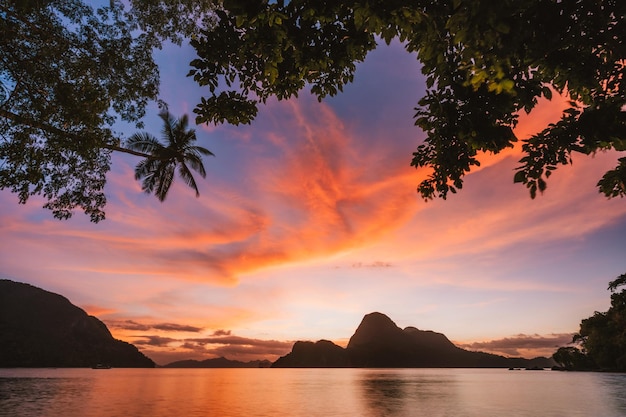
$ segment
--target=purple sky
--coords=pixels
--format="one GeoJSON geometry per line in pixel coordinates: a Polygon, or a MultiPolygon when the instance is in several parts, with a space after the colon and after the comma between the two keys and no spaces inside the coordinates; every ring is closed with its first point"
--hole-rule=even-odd
{"type": "MultiPolygon", "coordinates": [[[[20,206],[15,195],[0,191],[0,277],[29,283],[65,296],[106,323],[116,337],[134,343],[158,363],[187,358],[199,359],[222,355],[232,359],[270,358],[288,353],[294,340],[329,339],[344,345],[366,313],[380,310],[400,325],[441,332],[463,347],[516,356],[550,355],[577,331],[580,320],[610,307],[607,283],[626,271],[626,213],[623,199],[606,200],[594,188],[601,175],[616,164],[617,153],[603,153],[590,157],[574,155],[574,165],[559,168],[550,179],[546,193],[532,201],[523,186],[512,183],[520,149],[482,157],[482,167],[466,177],[464,190],[445,201],[424,202],[415,191],[426,172],[409,167],[410,158],[423,135],[413,124],[414,107],[425,90],[416,59],[395,42],[389,47],[382,45],[357,69],[355,82],[339,96],[320,102],[303,92],[297,100],[267,103],[251,126],[196,126],[199,142],[217,155],[206,160],[207,180],[200,180],[200,199],[177,180],[164,204],[144,194],[133,176],[135,157],[115,155],[107,186],[107,220],[94,225],[80,212],[68,221],[55,221],[37,197],[20,206]]],[[[189,48],[168,47],[158,54],[162,78],[162,95],[174,115],[190,114],[203,91],[185,76],[194,52],[189,48]]],[[[556,98],[522,119],[516,133],[523,138],[559,118],[564,99],[556,98]]],[[[159,135],[158,109],[152,107],[144,130],[159,135]]]]}

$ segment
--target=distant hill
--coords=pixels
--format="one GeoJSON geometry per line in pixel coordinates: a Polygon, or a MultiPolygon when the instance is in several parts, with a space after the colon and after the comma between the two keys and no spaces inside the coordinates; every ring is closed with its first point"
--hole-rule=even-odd
{"type": "Polygon", "coordinates": [[[6,280],[0,280],[0,367],[90,367],[100,363],[115,367],[155,367],[154,362],[143,354],[133,345],[113,338],[105,324],[71,303],[64,297],[27,284],[6,280]]]}
{"type": "Polygon", "coordinates": [[[347,350],[327,340],[321,340],[315,343],[308,341],[299,341],[295,343],[290,354],[282,357],[272,364],[272,367],[302,368],[313,367],[325,367],[329,368],[342,367],[351,367],[352,363],[347,350]]]}
{"type": "Polygon", "coordinates": [[[230,360],[223,357],[213,358],[200,361],[196,360],[184,360],[173,362],[163,366],[165,368],[267,368],[271,366],[271,362],[267,360],[258,360],[246,362],[243,362],[235,360],[230,360]]]}
{"type": "Polygon", "coordinates": [[[291,353],[278,359],[272,366],[277,367],[434,367],[474,368],[531,367],[550,367],[555,363],[547,358],[526,359],[522,358],[511,358],[480,352],[467,351],[456,346],[443,334],[430,331],[422,331],[414,327],[400,328],[387,316],[381,313],[373,312],[364,317],[345,349],[328,341],[310,342],[296,342],[291,353]]]}

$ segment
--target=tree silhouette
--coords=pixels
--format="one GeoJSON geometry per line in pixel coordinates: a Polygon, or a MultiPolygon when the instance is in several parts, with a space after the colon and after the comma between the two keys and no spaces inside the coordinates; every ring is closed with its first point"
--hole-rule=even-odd
{"type": "Polygon", "coordinates": [[[191,170],[195,171],[205,178],[206,173],[202,160],[202,155],[215,155],[204,147],[192,145],[196,138],[195,129],[188,129],[188,116],[184,115],[179,119],[175,118],[165,109],[158,115],[164,122],[161,139],[165,144],[152,135],[146,132],[140,132],[132,135],[126,142],[126,148],[146,155],[145,159],[138,164],[135,169],[135,178],[142,181],[142,189],[148,194],[154,193],[160,201],[164,201],[173,182],[176,168],[183,181],[199,195],[199,191],[191,170]]]}
{"type": "Polygon", "coordinates": [[[626,290],[616,292],[619,287],[626,285],[626,274],[622,274],[609,284],[608,288],[611,292],[611,307],[605,312],[595,312],[594,315],[581,321],[579,333],[573,336],[573,341],[579,347],[561,347],[552,357],[566,369],[581,370],[595,369],[626,372],[626,290]]]}
{"type": "Polygon", "coordinates": [[[44,201],[43,207],[52,211],[55,218],[68,219],[79,208],[95,223],[105,219],[106,198],[104,191],[113,151],[142,157],[147,155],[122,147],[125,140],[114,128],[120,122],[141,130],[148,103],[159,100],[159,70],[153,58],[153,50],[162,48],[164,41],[179,44],[194,33],[198,26],[209,27],[213,14],[213,0],[144,0],[92,2],[80,0],[1,0],[0,5],[0,187],[16,194],[19,203],[25,204],[31,196],[40,195],[44,201]]]}
{"type": "MultiPolygon", "coordinates": [[[[481,153],[498,153],[520,141],[515,132],[520,114],[530,112],[542,98],[551,99],[554,92],[568,96],[570,101],[560,120],[521,142],[523,154],[513,180],[526,186],[533,198],[547,188],[547,180],[558,166],[572,163],[572,153],[588,155],[607,150],[626,151],[626,64],[626,1],[558,1],[532,0],[494,3],[476,0],[321,1],[317,0],[272,1],[224,0],[215,27],[202,31],[190,41],[199,56],[191,62],[190,77],[209,90],[194,110],[197,123],[250,123],[256,114],[257,105],[272,97],[288,99],[307,87],[318,99],[338,94],[353,79],[357,66],[381,41],[399,40],[408,52],[416,54],[426,83],[426,92],[418,101],[415,110],[415,123],[427,136],[412,155],[411,166],[431,168],[430,174],[418,184],[417,192],[426,199],[443,198],[462,189],[464,176],[480,163],[481,153]]],[[[626,196],[626,157],[620,157],[616,167],[605,174],[596,185],[608,198],[626,196]]]]}
{"type": "MultiPolygon", "coordinates": [[[[574,152],[586,155],[607,151],[626,152],[626,18],[626,1],[574,1],[532,0],[496,3],[474,0],[319,1],[179,0],[134,0],[105,2],[96,10],[84,0],[0,0],[0,188],[12,191],[23,204],[33,195],[41,195],[56,218],[67,219],[79,207],[96,223],[104,218],[106,174],[110,168],[112,151],[144,155],[120,145],[125,141],[112,129],[117,122],[132,123],[139,129],[148,103],[159,99],[159,72],[152,53],[167,41],[179,44],[186,38],[197,53],[188,75],[209,92],[195,107],[196,123],[250,123],[256,117],[258,105],[270,98],[289,99],[307,87],[318,99],[339,94],[353,79],[357,67],[379,43],[397,40],[419,60],[427,89],[415,108],[415,124],[427,135],[410,158],[411,166],[431,169],[416,189],[424,199],[442,198],[461,189],[465,175],[480,164],[481,153],[497,153],[521,141],[523,154],[512,180],[527,186],[532,197],[543,192],[554,169],[571,162],[574,152]],[[571,99],[560,120],[527,139],[516,137],[515,130],[520,114],[534,109],[541,98],[550,99],[555,91],[571,99]]],[[[597,182],[598,190],[609,198],[626,196],[626,157],[621,153],[616,165],[597,182]]],[[[145,169],[155,166],[163,159],[152,156],[145,169]]],[[[155,178],[174,177],[164,171],[155,178]]],[[[168,183],[154,182],[153,190],[168,183]]]]}

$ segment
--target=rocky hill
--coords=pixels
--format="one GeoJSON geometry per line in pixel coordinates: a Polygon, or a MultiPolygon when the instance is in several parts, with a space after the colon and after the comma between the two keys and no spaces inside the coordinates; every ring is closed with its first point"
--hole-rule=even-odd
{"type": "Polygon", "coordinates": [[[342,367],[351,367],[352,363],[347,351],[343,348],[327,340],[321,340],[315,343],[308,341],[299,341],[294,344],[291,353],[278,359],[271,367],[301,368],[312,367],[325,367],[329,368],[342,367]]]}
{"type": "Polygon", "coordinates": [[[64,297],[27,284],[6,280],[0,280],[0,367],[90,367],[100,363],[115,367],[155,367],[154,362],[139,352],[136,347],[128,343],[114,339],[104,323],[73,304],[64,297]]]}
{"type": "Polygon", "coordinates": [[[443,334],[430,331],[422,331],[414,327],[400,328],[386,315],[376,312],[364,317],[345,349],[328,341],[310,342],[296,342],[291,353],[278,359],[272,367],[448,367],[480,367],[484,368],[505,367],[548,367],[554,364],[550,359],[544,358],[527,359],[521,358],[511,358],[480,352],[467,351],[456,346],[443,334]]]}

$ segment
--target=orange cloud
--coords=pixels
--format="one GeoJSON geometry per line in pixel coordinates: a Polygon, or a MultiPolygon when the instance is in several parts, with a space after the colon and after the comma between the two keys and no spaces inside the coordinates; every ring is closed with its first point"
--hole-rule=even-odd
{"type": "MultiPolygon", "coordinates": [[[[512,276],[528,262],[547,249],[559,247],[575,248],[578,242],[582,245],[587,236],[623,220],[623,200],[608,200],[597,192],[595,183],[616,161],[616,152],[609,152],[590,157],[574,155],[574,165],[560,166],[550,178],[546,192],[532,201],[526,188],[511,181],[518,158],[510,156],[467,176],[464,189],[446,201],[437,200],[423,204],[412,219],[368,248],[359,251],[358,258],[346,259],[347,263],[369,259],[379,259],[394,265],[394,275],[400,275],[413,282],[419,281],[420,271],[425,271],[422,279],[426,285],[438,284],[487,289],[569,291],[557,280],[542,280],[520,275],[512,276]],[[479,275],[472,273],[468,264],[479,265],[484,272],[479,275]],[[510,269],[508,277],[503,266],[503,259],[508,259],[505,267],[510,269]],[[472,279],[459,279],[469,275],[472,279]]],[[[569,252],[561,252],[564,257],[569,252]]]]}
{"type": "MultiPolygon", "coordinates": [[[[619,200],[608,201],[604,196],[598,194],[595,184],[605,171],[612,168],[617,156],[616,152],[600,153],[592,157],[577,154],[573,154],[574,164],[559,167],[550,178],[546,192],[532,201],[524,185],[513,183],[513,178],[519,159],[523,156],[520,143],[496,155],[486,154],[480,155],[481,167],[466,175],[464,189],[449,198],[449,202],[433,201],[422,207],[420,213],[410,224],[402,239],[407,244],[398,246],[410,250],[412,255],[421,253],[421,258],[451,254],[485,253],[520,242],[542,242],[580,237],[618,220],[623,212],[619,200]],[[429,238],[416,240],[415,236],[426,236],[429,238]]],[[[570,97],[554,94],[552,101],[542,99],[530,114],[521,114],[515,133],[519,138],[524,139],[546,128],[549,124],[559,120],[570,97]]]]}
{"type": "MultiPolygon", "coordinates": [[[[201,183],[201,199],[193,199],[192,192],[176,183],[164,205],[140,192],[140,185],[132,179],[132,168],[122,159],[116,161],[115,170],[109,177],[111,198],[106,222],[96,226],[88,225],[85,219],[63,223],[53,220],[30,222],[22,217],[3,223],[4,245],[23,244],[35,249],[41,262],[51,272],[98,273],[102,276],[160,277],[230,286],[238,284],[238,277],[268,268],[304,263],[371,247],[378,251],[388,243],[388,249],[374,254],[372,259],[401,266],[403,259],[423,260],[499,249],[516,242],[580,236],[605,225],[621,213],[614,202],[609,204],[594,194],[594,183],[614,156],[601,154],[594,159],[584,158],[573,167],[561,167],[550,180],[546,195],[531,202],[524,187],[512,184],[513,170],[520,155],[518,148],[495,155],[481,156],[482,166],[467,176],[464,189],[448,201],[421,202],[414,188],[426,173],[408,166],[407,160],[388,144],[390,139],[378,131],[372,136],[356,137],[328,106],[303,99],[271,104],[265,122],[247,129],[237,128],[240,136],[254,138],[238,142],[241,166],[232,169],[239,178],[234,183],[227,178],[213,178],[201,183]],[[80,247],[80,256],[67,261],[73,247],[80,247]],[[592,210],[599,214],[591,217],[585,214],[592,210]]],[[[520,138],[543,128],[547,122],[558,120],[565,98],[557,97],[552,102],[542,101],[530,116],[522,116],[517,132],[520,138]]],[[[351,263],[363,262],[361,257],[351,263]]]]}
{"type": "Polygon", "coordinates": [[[380,155],[385,153],[385,138],[356,141],[326,106],[306,106],[298,102],[289,104],[294,118],[286,121],[282,131],[289,132],[291,137],[279,137],[273,135],[272,140],[280,150],[280,162],[265,161],[264,166],[273,167],[256,175],[255,185],[280,203],[280,207],[274,213],[274,220],[283,224],[264,236],[260,245],[279,245],[290,250],[286,257],[292,260],[310,259],[365,244],[365,240],[374,241],[381,235],[398,227],[412,215],[417,207],[414,190],[415,178],[414,172],[403,161],[390,164],[382,163],[380,155]],[[360,145],[368,147],[368,152],[361,154],[357,151],[360,145]]]}
{"type": "Polygon", "coordinates": [[[117,203],[126,207],[115,207],[109,220],[115,223],[115,233],[107,234],[79,231],[54,231],[70,237],[94,241],[114,252],[129,251],[133,256],[126,261],[90,263],[90,268],[104,273],[170,275],[189,280],[234,283],[239,275],[273,266],[305,261],[368,244],[401,225],[411,217],[417,208],[415,192],[416,174],[404,161],[392,163],[385,159],[386,138],[366,138],[362,140],[369,149],[365,154],[358,153],[360,141],[356,141],[328,107],[301,101],[275,104],[273,116],[282,129],[257,139],[264,142],[265,155],[248,161],[249,165],[244,171],[249,183],[248,189],[230,190],[226,181],[211,189],[208,196],[193,203],[201,208],[190,209],[175,202],[156,208],[151,204],[138,203],[121,193],[117,203]],[[204,216],[212,221],[202,222],[204,216]]]}
{"type": "Polygon", "coordinates": [[[561,119],[563,110],[569,107],[568,102],[571,98],[566,94],[562,95],[553,90],[553,95],[551,100],[541,99],[529,115],[522,111],[520,112],[518,122],[515,131],[516,136],[520,139],[525,139],[544,130],[551,123],[555,123],[561,119]]]}
{"type": "MultiPolygon", "coordinates": [[[[265,150],[258,156],[250,155],[241,174],[247,177],[245,188],[233,189],[227,180],[214,181],[193,205],[186,204],[188,190],[175,186],[166,204],[156,205],[152,197],[141,194],[139,183],[132,181],[132,169],[123,163],[117,165],[118,172],[110,176],[110,188],[113,196],[105,229],[77,227],[48,220],[38,224],[12,224],[10,232],[27,239],[35,236],[62,239],[66,246],[81,245],[82,258],[68,266],[61,261],[54,262],[62,250],[49,247],[41,251],[51,253],[48,265],[52,269],[96,272],[105,275],[158,276],[231,285],[243,274],[274,266],[307,261],[371,245],[383,237],[409,223],[418,210],[430,208],[420,204],[414,188],[426,173],[412,169],[391,150],[385,137],[355,137],[327,106],[303,100],[271,105],[271,121],[279,128],[248,141],[240,142],[239,146],[265,150]]],[[[498,221],[498,215],[484,210],[479,217],[456,225],[445,234],[463,235],[465,229],[479,222],[485,226],[498,221]]],[[[483,167],[469,175],[468,179],[491,166],[502,163],[518,151],[508,151],[499,155],[481,157],[483,167]]],[[[541,103],[535,112],[552,120],[559,115],[561,102],[541,103]]],[[[521,117],[518,135],[537,130],[532,118],[521,117]]],[[[237,129],[243,137],[253,134],[248,131],[237,129]]]]}

